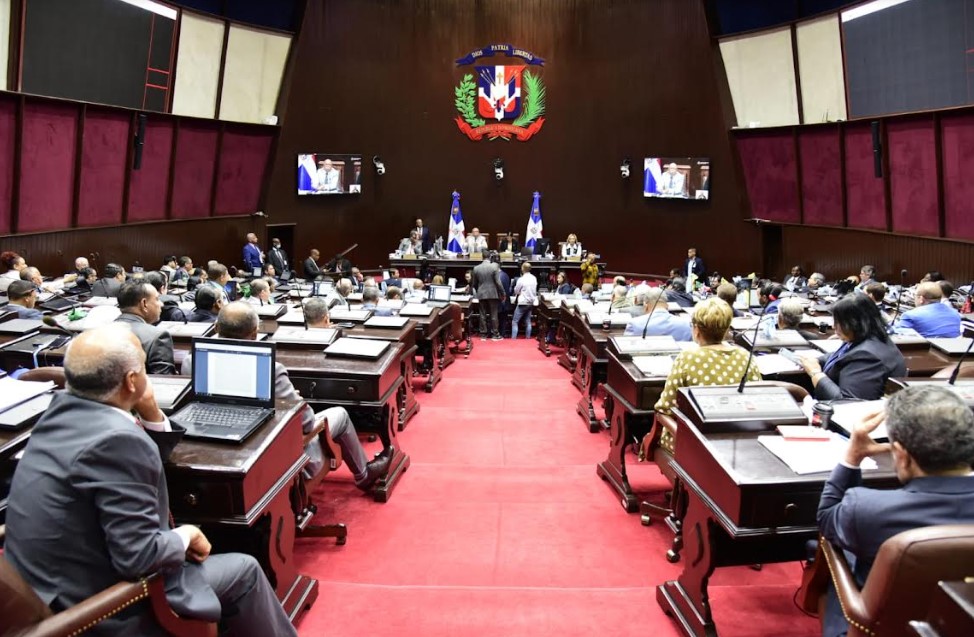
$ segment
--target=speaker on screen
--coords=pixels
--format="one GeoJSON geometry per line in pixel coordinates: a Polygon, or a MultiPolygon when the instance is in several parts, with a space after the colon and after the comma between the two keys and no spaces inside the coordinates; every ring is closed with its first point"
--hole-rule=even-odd
{"type": "Polygon", "coordinates": [[[874,160],[874,174],[876,178],[882,178],[882,150],[880,132],[880,122],[875,120],[871,122],[872,141],[872,145],[874,160]]]}
{"type": "Polygon", "coordinates": [[[146,115],[141,113],[137,117],[137,127],[134,139],[134,150],[133,169],[138,171],[141,167],[143,150],[145,140],[146,126],[146,115]]]}

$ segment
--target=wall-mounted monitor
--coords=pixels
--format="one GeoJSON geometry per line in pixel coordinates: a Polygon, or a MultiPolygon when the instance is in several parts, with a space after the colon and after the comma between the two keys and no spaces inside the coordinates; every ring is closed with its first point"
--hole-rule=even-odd
{"type": "Polygon", "coordinates": [[[320,153],[304,153],[297,156],[297,191],[299,195],[361,194],[361,177],[362,163],[360,155],[355,155],[320,153]]]}
{"type": "Polygon", "coordinates": [[[647,157],[644,161],[644,197],[705,200],[709,199],[710,183],[710,162],[709,158],[689,157],[647,157]]]}

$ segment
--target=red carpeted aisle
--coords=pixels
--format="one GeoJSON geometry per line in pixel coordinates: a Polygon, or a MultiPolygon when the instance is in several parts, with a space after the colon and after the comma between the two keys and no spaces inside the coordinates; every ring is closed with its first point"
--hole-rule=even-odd
{"type": "MultiPolygon", "coordinates": [[[[565,370],[537,350],[534,341],[500,342],[477,342],[470,359],[457,359],[433,394],[419,393],[422,409],[399,437],[413,463],[387,504],[374,503],[355,489],[344,467],[325,482],[317,495],[319,521],[343,521],[349,526],[348,544],[340,547],[326,539],[299,539],[295,556],[301,572],[320,580],[319,600],[298,624],[301,636],[469,636],[678,635],[673,623],[655,602],[655,585],[676,576],[680,569],[663,558],[671,538],[663,524],[643,528],[637,514],[626,514],[594,470],[607,451],[608,435],[588,433],[574,409],[579,395],[565,370]]],[[[801,614],[791,601],[801,573],[798,564],[768,565],[759,573],[746,568],[717,569],[710,586],[712,604],[722,636],[816,635],[817,623],[801,614]]],[[[634,484],[659,499],[667,483],[652,465],[637,465],[630,471],[634,484]]]]}

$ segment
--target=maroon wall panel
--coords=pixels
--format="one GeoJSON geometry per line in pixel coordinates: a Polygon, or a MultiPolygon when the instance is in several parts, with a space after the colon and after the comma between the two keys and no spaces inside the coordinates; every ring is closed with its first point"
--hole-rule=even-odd
{"type": "Polygon", "coordinates": [[[78,105],[73,103],[37,102],[27,101],[24,107],[22,148],[21,155],[20,203],[18,218],[18,232],[28,232],[70,228],[72,218],[78,105]]]}
{"type": "Polygon", "coordinates": [[[194,218],[210,216],[213,175],[215,169],[218,131],[216,122],[209,124],[183,122],[180,127],[176,145],[175,175],[173,189],[172,213],[173,218],[194,218]]]}
{"type": "Polygon", "coordinates": [[[808,225],[842,226],[843,219],[840,130],[837,126],[805,128],[799,132],[799,150],[801,158],[803,213],[804,223],[808,225]]]}
{"type": "Polygon", "coordinates": [[[974,171],[974,113],[965,113],[956,115],[946,115],[941,118],[944,187],[945,229],[947,237],[974,241],[974,181],[971,177],[974,171]]]}
{"type": "Polygon", "coordinates": [[[883,179],[875,177],[871,129],[868,124],[852,124],[847,127],[845,133],[845,154],[846,188],[848,215],[848,225],[851,227],[886,230],[885,192],[883,179]]]}
{"type": "Polygon", "coordinates": [[[220,215],[252,213],[257,210],[273,135],[272,131],[256,133],[226,130],[222,140],[217,181],[217,192],[215,206],[215,214],[220,215]]]}
{"type": "Polygon", "coordinates": [[[0,234],[10,233],[12,226],[12,213],[11,200],[13,185],[14,149],[16,130],[16,100],[9,96],[4,96],[0,101],[0,234]]]}
{"type": "Polygon", "coordinates": [[[173,120],[166,118],[155,118],[150,114],[147,121],[141,168],[137,170],[131,170],[128,221],[137,221],[161,220],[165,218],[167,201],[174,126],[173,120]]]}
{"type": "Polygon", "coordinates": [[[790,128],[772,131],[739,135],[737,142],[753,217],[775,221],[796,223],[800,221],[798,196],[797,171],[793,132],[790,128]]]}
{"type": "Polygon", "coordinates": [[[81,181],[79,199],[78,226],[101,226],[121,223],[126,163],[131,121],[129,114],[118,111],[104,111],[90,107],[86,109],[82,148],[81,181]]]}
{"type": "Polygon", "coordinates": [[[939,236],[938,194],[934,119],[928,116],[921,119],[890,120],[887,124],[887,149],[889,161],[893,232],[925,236],[939,236]]]}

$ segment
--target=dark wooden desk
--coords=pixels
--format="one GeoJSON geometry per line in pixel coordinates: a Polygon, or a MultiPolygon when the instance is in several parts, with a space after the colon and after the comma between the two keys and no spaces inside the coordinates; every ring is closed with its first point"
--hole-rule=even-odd
{"type": "Polygon", "coordinates": [[[563,344],[564,350],[558,357],[557,363],[574,375],[578,362],[578,350],[580,338],[579,334],[582,329],[584,318],[581,313],[563,303],[559,308],[559,322],[556,334],[556,339],[563,344]]]}
{"type": "Polygon", "coordinates": [[[963,582],[940,582],[934,595],[925,621],[910,621],[910,628],[919,637],[968,637],[974,633],[974,581],[970,580],[963,582]]]}
{"type": "Polygon", "coordinates": [[[417,329],[418,353],[423,359],[422,366],[417,366],[417,373],[427,375],[425,387],[427,393],[431,393],[442,377],[442,371],[456,359],[448,346],[448,337],[454,320],[459,320],[459,306],[452,304],[442,308],[434,308],[430,315],[425,317],[409,317],[416,321],[417,329]]]}
{"type": "Polygon", "coordinates": [[[594,399],[600,384],[605,383],[608,364],[606,350],[610,336],[622,336],[625,326],[613,327],[608,331],[604,331],[600,326],[590,326],[587,319],[583,314],[573,322],[577,327],[577,335],[579,339],[578,360],[572,375],[572,382],[582,393],[575,410],[581,417],[590,433],[598,432],[607,427],[596,416],[594,410],[594,399]]]}
{"type": "MultiPolygon", "coordinates": [[[[708,581],[715,568],[723,566],[758,564],[805,559],[807,541],[817,538],[816,512],[827,473],[798,475],[756,441],[757,436],[769,432],[703,433],[679,408],[673,411],[680,428],[676,443],[673,469],[687,489],[687,508],[682,524],[686,557],[683,571],[678,579],[665,582],[657,587],[657,602],[667,614],[675,618],[682,633],[696,637],[718,635],[709,602],[708,581]]],[[[898,485],[890,458],[877,457],[881,469],[865,473],[864,483],[873,488],[892,488],[898,485]]]]}
{"type": "Polygon", "coordinates": [[[557,343],[557,337],[561,311],[561,299],[549,300],[543,300],[543,298],[535,309],[535,314],[537,318],[537,337],[539,350],[544,353],[546,357],[550,357],[551,351],[549,340],[549,334],[557,343]]]}
{"type": "Polygon", "coordinates": [[[297,483],[300,471],[309,460],[303,451],[303,440],[299,410],[305,405],[303,401],[277,401],[275,417],[242,444],[232,445],[185,439],[176,446],[166,465],[171,512],[179,523],[200,524],[217,553],[238,551],[253,555],[260,563],[292,622],[315,601],[318,593],[318,581],[299,574],[293,559],[293,548],[295,533],[294,514],[291,508],[291,490],[297,483]]]}
{"type": "MultiPolygon", "coordinates": [[[[464,273],[482,263],[482,259],[476,260],[463,258],[457,259],[436,259],[421,258],[417,259],[390,259],[390,267],[398,268],[403,276],[418,276],[424,268],[435,274],[440,274],[447,278],[452,276],[462,283],[464,279],[464,273]]],[[[543,259],[531,259],[532,272],[537,276],[539,284],[547,282],[549,276],[555,272],[560,270],[564,271],[570,280],[577,285],[581,285],[581,277],[580,260],[543,259]]],[[[511,275],[512,279],[520,274],[522,260],[516,258],[508,260],[501,260],[499,264],[502,270],[511,275]]],[[[597,262],[602,269],[607,265],[603,262],[597,262]]]]}
{"type": "Polygon", "coordinates": [[[395,448],[387,474],[378,480],[373,490],[375,501],[386,502],[410,462],[397,438],[399,423],[399,390],[405,380],[402,375],[401,362],[403,344],[392,342],[386,352],[376,360],[328,357],[319,350],[281,349],[277,350],[277,361],[287,366],[292,383],[309,404],[317,408],[341,406],[348,410],[359,432],[373,433],[379,436],[385,449],[395,448]]]}
{"type": "Polygon", "coordinates": [[[414,389],[411,380],[414,374],[415,356],[418,350],[417,341],[417,327],[415,321],[410,320],[402,329],[378,328],[369,328],[362,325],[357,325],[353,328],[343,330],[343,336],[399,342],[403,344],[400,361],[402,373],[404,380],[399,391],[399,419],[398,430],[403,431],[409,420],[420,411],[420,405],[416,398],[414,389]]]}

